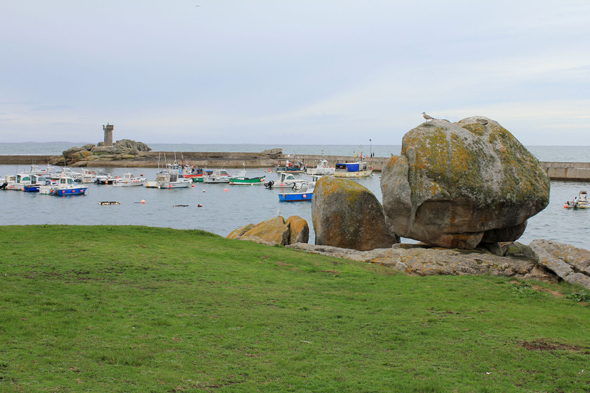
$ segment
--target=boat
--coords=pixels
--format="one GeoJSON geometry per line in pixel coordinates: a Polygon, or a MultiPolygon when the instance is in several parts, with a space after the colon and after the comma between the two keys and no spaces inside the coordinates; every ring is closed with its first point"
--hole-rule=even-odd
{"type": "MultiPolygon", "coordinates": [[[[189,188],[192,182],[189,180],[184,178],[178,170],[179,168],[177,164],[167,164],[167,169],[160,172],[156,174],[156,187],[159,189],[168,189],[185,188],[189,188]]],[[[150,187],[152,186],[147,184],[150,182],[146,182],[146,187],[150,187]]]]}
{"type": "MultiPolygon", "coordinates": [[[[264,184],[265,176],[257,177],[250,178],[246,177],[246,173],[245,168],[235,177],[230,177],[229,182],[230,185],[260,185],[264,184]]],[[[244,166],[245,167],[245,163],[244,166]]]]}
{"type": "Polygon", "coordinates": [[[95,184],[102,185],[111,185],[118,181],[117,177],[110,175],[112,174],[101,173],[96,176],[95,184]]]}
{"type": "Polygon", "coordinates": [[[50,182],[43,175],[39,174],[32,174],[30,175],[31,179],[31,183],[23,187],[23,191],[26,192],[39,192],[39,188],[42,186],[46,185],[50,182]]]}
{"type": "Polygon", "coordinates": [[[279,196],[279,201],[282,202],[290,202],[307,201],[311,201],[313,196],[313,191],[311,190],[307,190],[305,186],[304,189],[300,192],[284,193],[280,193],[279,196]]]}
{"type": "Polygon", "coordinates": [[[575,210],[580,209],[585,209],[590,208],[590,201],[588,200],[588,196],[586,191],[580,191],[577,198],[576,196],[573,201],[568,201],[564,204],[564,208],[573,209],[575,210]]]}
{"type": "MultiPolygon", "coordinates": [[[[204,183],[229,183],[230,181],[230,177],[231,177],[227,171],[222,169],[216,169],[207,174],[208,175],[203,176],[202,181],[204,183]]],[[[206,171],[209,172],[211,171],[206,171]]]]}
{"type": "MultiPolygon", "coordinates": [[[[84,195],[89,186],[76,184],[75,179],[69,176],[64,175],[58,179],[57,185],[43,186],[46,187],[51,187],[50,191],[50,195],[59,196],[84,195]]],[[[41,186],[40,191],[41,193],[41,186]]]]}
{"type": "Polygon", "coordinates": [[[299,187],[303,184],[308,182],[305,179],[297,178],[291,173],[283,172],[279,174],[279,178],[276,182],[272,180],[264,183],[264,186],[269,189],[274,188],[288,188],[299,187]]]}
{"type": "Polygon", "coordinates": [[[319,161],[315,168],[308,168],[307,170],[307,174],[310,175],[325,175],[332,174],[335,172],[335,168],[331,167],[329,167],[328,162],[328,161],[324,159],[319,161]]]}
{"type": "Polygon", "coordinates": [[[126,187],[138,186],[142,186],[146,185],[147,179],[142,177],[137,178],[131,173],[125,173],[122,177],[117,179],[117,181],[113,183],[113,186],[126,187]]]}
{"type": "Polygon", "coordinates": [[[286,160],[283,165],[282,161],[279,161],[275,171],[278,173],[284,172],[291,173],[302,173],[306,172],[307,168],[307,165],[302,162],[303,161],[297,160],[292,161],[286,160]]]}
{"type": "Polygon", "coordinates": [[[367,162],[363,161],[348,163],[337,163],[335,169],[333,176],[338,177],[345,177],[349,178],[362,177],[369,177],[372,173],[372,167],[367,162]]]}
{"type": "Polygon", "coordinates": [[[194,168],[194,166],[184,165],[182,168],[182,175],[183,177],[188,179],[192,179],[193,182],[202,182],[202,180],[205,175],[205,171],[201,168],[194,168]]]}
{"type": "Polygon", "coordinates": [[[80,177],[79,178],[82,183],[95,183],[97,179],[97,172],[93,170],[85,169],[84,169],[80,177]]]}

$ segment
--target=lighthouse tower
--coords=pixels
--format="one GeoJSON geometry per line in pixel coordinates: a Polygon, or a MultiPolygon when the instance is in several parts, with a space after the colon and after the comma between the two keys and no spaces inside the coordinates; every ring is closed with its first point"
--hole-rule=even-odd
{"type": "Polygon", "coordinates": [[[113,132],[114,126],[107,123],[106,127],[103,124],[104,136],[104,146],[113,146],[113,132]]]}

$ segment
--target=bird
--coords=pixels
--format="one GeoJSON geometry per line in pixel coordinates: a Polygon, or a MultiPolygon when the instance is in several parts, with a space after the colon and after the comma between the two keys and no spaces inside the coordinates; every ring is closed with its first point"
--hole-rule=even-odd
{"type": "Polygon", "coordinates": [[[422,116],[423,114],[424,119],[429,120],[434,120],[434,118],[428,115],[424,112],[422,112],[422,116]]]}

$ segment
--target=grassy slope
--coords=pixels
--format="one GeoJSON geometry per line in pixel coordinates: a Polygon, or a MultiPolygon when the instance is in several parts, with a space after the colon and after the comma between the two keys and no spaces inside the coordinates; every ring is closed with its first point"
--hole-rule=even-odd
{"type": "MultiPolygon", "coordinates": [[[[204,232],[138,227],[38,226],[3,226],[0,235],[0,391],[168,392],[172,391],[263,392],[401,392],[590,391],[588,308],[565,298],[512,285],[508,279],[489,277],[408,277],[386,268],[221,238],[204,232]]],[[[573,290],[565,284],[545,287],[564,292],[573,290]]]]}

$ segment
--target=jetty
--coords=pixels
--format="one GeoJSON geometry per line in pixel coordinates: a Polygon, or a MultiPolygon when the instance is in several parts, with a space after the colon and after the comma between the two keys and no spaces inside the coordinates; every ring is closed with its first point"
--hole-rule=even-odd
{"type": "MultiPolygon", "coordinates": [[[[173,162],[176,155],[178,163],[183,159],[185,163],[196,167],[213,168],[265,168],[274,169],[280,161],[300,159],[310,167],[314,167],[321,160],[327,160],[329,166],[335,166],[336,163],[355,162],[358,158],[350,156],[298,155],[285,154],[233,152],[148,152],[139,157],[128,159],[108,159],[83,162],[72,165],[73,166],[102,167],[157,168],[166,155],[167,162],[173,162]]],[[[567,181],[590,181],[590,162],[540,162],[552,180],[567,181]]],[[[0,155],[0,165],[47,165],[54,156],[48,155],[0,155]]],[[[374,157],[366,159],[372,164],[375,172],[381,172],[390,157],[374,157]]]]}

